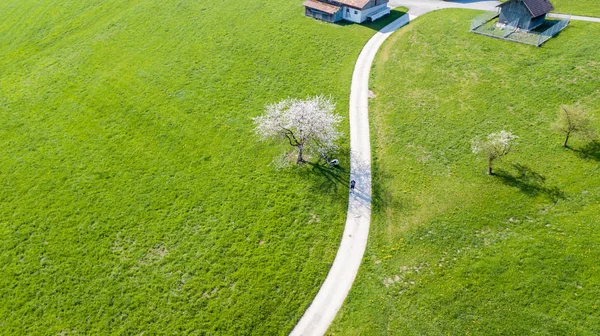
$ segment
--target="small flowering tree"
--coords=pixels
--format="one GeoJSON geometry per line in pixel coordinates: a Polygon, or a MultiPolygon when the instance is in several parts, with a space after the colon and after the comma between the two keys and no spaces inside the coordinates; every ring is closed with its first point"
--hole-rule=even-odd
{"type": "Polygon", "coordinates": [[[306,162],[303,154],[308,151],[315,151],[319,153],[324,153],[337,149],[336,142],[341,134],[337,129],[342,118],[334,113],[335,105],[331,99],[323,96],[317,96],[305,100],[287,99],[265,107],[265,114],[253,119],[256,126],[256,133],[263,138],[280,138],[286,140],[292,146],[298,148],[297,164],[306,162]]]}
{"type": "Polygon", "coordinates": [[[498,159],[506,155],[512,151],[514,146],[517,143],[513,140],[519,138],[510,132],[503,130],[497,133],[492,133],[487,136],[485,140],[477,138],[472,140],[472,149],[473,153],[482,155],[486,157],[488,164],[488,174],[493,176],[493,162],[498,159]]]}

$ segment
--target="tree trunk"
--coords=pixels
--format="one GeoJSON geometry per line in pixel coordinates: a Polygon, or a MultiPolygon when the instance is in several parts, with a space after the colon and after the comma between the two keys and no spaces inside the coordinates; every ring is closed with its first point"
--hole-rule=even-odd
{"type": "Polygon", "coordinates": [[[567,148],[568,146],[568,141],[570,136],[570,132],[567,132],[565,140],[563,144],[563,147],[567,148]]]}
{"type": "Polygon", "coordinates": [[[303,145],[298,145],[299,155],[298,154],[297,164],[305,163],[306,162],[303,158],[303,145]]]}
{"type": "Polygon", "coordinates": [[[489,160],[488,163],[488,175],[493,175],[493,171],[492,166],[493,161],[491,160],[489,160]]]}

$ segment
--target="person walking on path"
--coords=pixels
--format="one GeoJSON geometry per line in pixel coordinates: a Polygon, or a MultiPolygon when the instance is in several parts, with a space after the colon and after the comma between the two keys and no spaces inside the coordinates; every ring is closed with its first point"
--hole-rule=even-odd
{"type": "Polygon", "coordinates": [[[351,180],[350,185],[351,194],[352,193],[354,193],[354,189],[355,189],[356,182],[355,180],[351,180]]]}

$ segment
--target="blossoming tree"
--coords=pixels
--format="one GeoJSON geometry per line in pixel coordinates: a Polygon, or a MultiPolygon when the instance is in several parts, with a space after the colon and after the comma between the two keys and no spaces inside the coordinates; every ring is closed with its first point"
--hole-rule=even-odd
{"type": "Polygon", "coordinates": [[[488,174],[493,176],[493,165],[494,161],[506,155],[512,151],[518,137],[507,131],[503,130],[497,133],[492,133],[487,136],[485,140],[477,138],[472,140],[472,149],[473,153],[482,155],[486,157],[488,164],[488,174]]]}
{"type": "Polygon", "coordinates": [[[286,140],[292,146],[298,148],[297,164],[306,162],[304,152],[312,151],[323,153],[337,149],[336,141],[342,135],[337,129],[342,118],[338,115],[334,114],[335,104],[331,99],[323,96],[317,96],[304,100],[288,99],[266,106],[264,115],[254,118],[257,134],[263,138],[280,138],[286,140]]]}

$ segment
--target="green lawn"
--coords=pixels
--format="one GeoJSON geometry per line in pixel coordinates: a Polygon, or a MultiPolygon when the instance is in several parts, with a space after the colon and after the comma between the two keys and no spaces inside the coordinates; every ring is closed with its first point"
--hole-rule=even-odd
{"type": "Polygon", "coordinates": [[[351,76],[355,60],[364,43],[385,21],[369,26],[326,24],[304,17],[301,1],[235,1],[4,0],[0,5],[0,182],[0,334],[157,334],[193,333],[206,335],[287,334],[315,295],[332,262],[343,229],[347,200],[347,155],[341,154],[342,169],[335,171],[310,168],[278,172],[269,163],[287,146],[258,142],[251,118],[262,113],[263,106],[281,99],[319,94],[331,95],[338,103],[338,112],[346,117],[351,76]]]}
{"type": "Polygon", "coordinates": [[[600,1],[594,0],[551,0],[551,1],[555,8],[555,12],[576,15],[584,15],[596,17],[600,17],[600,1]]]}
{"type": "Polygon", "coordinates": [[[577,140],[572,142],[572,149],[562,149],[561,136],[553,132],[550,126],[560,105],[579,102],[595,115],[595,125],[600,132],[600,39],[589,39],[600,28],[599,24],[574,22],[557,37],[538,48],[468,33],[469,21],[478,14],[472,11],[444,10],[425,15],[393,35],[384,45],[375,62],[371,88],[378,97],[371,101],[372,142],[374,150],[374,197],[372,229],[366,254],[356,282],[329,334],[338,335],[600,335],[600,145],[577,140]],[[520,137],[518,149],[497,166],[497,176],[486,176],[486,161],[471,154],[471,139],[503,129],[511,131],[520,137]]]}

